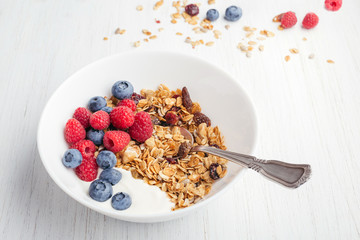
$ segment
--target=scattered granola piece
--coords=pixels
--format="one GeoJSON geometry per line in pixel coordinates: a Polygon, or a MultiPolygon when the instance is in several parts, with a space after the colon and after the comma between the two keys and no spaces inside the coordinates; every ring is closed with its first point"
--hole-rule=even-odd
{"type": "Polygon", "coordinates": [[[209,46],[213,46],[214,44],[214,42],[212,41],[208,42],[204,45],[209,46]]]}
{"type": "Polygon", "coordinates": [[[251,45],[256,45],[258,43],[254,41],[249,41],[248,44],[251,45]]]}
{"type": "Polygon", "coordinates": [[[159,1],[155,3],[154,10],[157,10],[163,5],[164,1],[165,0],[159,0],[159,1]]]}
{"type": "Polygon", "coordinates": [[[211,4],[215,4],[215,0],[208,0],[208,4],[211,5],[211,4]]]}
{"type": "Polygon", "coordinates": [[[173,20],[172,18],[171,23],[176,24],[177,22],[174,18],[173,20]]]}
{"type": "Polygon", "coordinates": [[[189,37],[188,36],[185,40],[186,43],[191,43],[191,38],[189,37]]]}
{"type": "Polygon", "coordinates": [[[150,39],[156,39],[158,37],[155,35],[153,35],[148,38],[150,39]]]}
{"type": "Polygon", "coordinates": [[[142,41],[147,42],[148,42],[150,41],[146,38],[142,41]]]}
{"type": "Polygon", "coordinates": [[[259,51],[264,51],[264,45],[259,45],[259,51]]]}
{"type": "Polygon", "coordinates": [[[248,51],[252,51],[253,49],[253,47],[252,46],[248,46],[247,49],[248,51]]]}
{"type": "Polygon", "coordinates": [[[315,57],[314,53],[311,53],[308,57],[309,59],[313,59],[315,57]]]}
{"type": "Polygon", "coordinates": [[[213,33],[214,33],[214,37],[217,39],[219,39],[222,33],[218,30],[214,30],[213,33]]]}
{"type": "Polygon", "coordinates": [[[120,34],[120,30],[121,32],[120,28],[118,28],[115,30],[115,34],[120,34]]]}
{"type": "Polygon", "coordinates": [[[290,59],[290,56],[288,55],[286,57],[285,55],[285,60],[287,63],[290,59]]]}
{"type": "Polygon", "coordinates": [[[261,37],[257,37],[257,41],[258,40],[262,41],[267,39],[266,38],[259,36],[261,37]]]}
{"type": "Polygon", "coordinates": [[[148,36],[150,36],[152,33],[149,31],[145,29],[144,30],[143,28],[142,33],[148,36]]]}
{"type": "Polygon", "coordinates": [[[261,30],[260,33],[262,35],[264,35],[268,37],[274,37],[275,35],[273,32],[265,30],[261,30]]]}
{"type": "Polygon", "coordinates": [[[135,43],[134,41],[134,47],[139,47],[140,45],[140,41],[136,41],[135,43]]]}
{"type": "Polygon", "coordinates": [[[252,32],[250,32],[246,34],[246,38],[250,38],[255,34],[252,32]]]}
{"type": "Polygon", "coordinates": [[[280,24],[277,29],[281,31],[284,30],[284,29],[280,24]]]}
{"type": "Polygon", "coordinates": [[[108,37],[104,37],[103,40],[106,40],[104,41],[108,40],[108,37]]]}
{"type": "Polygon", "coordinates": [[[159,28],[158,31],[161,32],[165,29],[163,28],[159,28]]]}
{"type": "Polygon", "coordinates": [[[143,10],[143,6],[142,5],[138,5],[136,8],[137,11],[142,11],[143,10]]]}
{"type": "Polygon", "coordinates": [[[182,33],[178,32],[177,31],[176,35],[180,36],[184,35],[182,33]]]}
{"type": "Polygon", "coordinates": [[[251,56],[251,52],[246,52],[246,57],[250,58],[251,56]]]}
{"type": "Polygon", "coordinates": [[[180,18],[181,18],[181,17],[180,13],[175,13],[171,15],[173,18],[178,18],[176,19],[180,18]]]}
{"type": "Polygon", "coordinates": [[[303,41],[307,41],[307,38],[305,37],[302,38],[303,41]]]}
{"type": "Polygon", "coordinates": [[[332,64],[336,63],[332,60],[328,59],[327,62],[331,64],[332,64]]]}
{"type": "Polygon", "coordinates": [[[293,48],[291,49],[288,50],[293,54],[295,54],[299,53],[299,50],[295,48],[293,48]]]}
{"type": "Polygon", "coordinates": [[[230,27],[230,25],[225,25],[225,29],[227,29],[227,31],[230,27]]]}

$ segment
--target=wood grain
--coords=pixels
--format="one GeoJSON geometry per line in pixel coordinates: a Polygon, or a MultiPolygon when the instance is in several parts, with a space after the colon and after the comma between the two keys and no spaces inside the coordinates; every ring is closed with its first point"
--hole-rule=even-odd
{"type": "MultiPolygon", "coordinates": [[[[224,28],[225,22],[220,19],[215,25],[223,34],[213,47],[201,46],[193,50],[190,45],[184,43],[186,36],[214,41],[212,35],[194,35],[189,26],[182,23],[174,25],[169,23],[169,15],[174,12],[169,0],[156,12],[152,10],[155,0],[110,0],[106,1],[86,0],[63,1],[47,0],[1,0],[0,5],[0,58],[1,134],[0,143],[2,155],[0,163],[0,239],[360,239],[360,157],[360,80],[360,39],[359,16],[360,2],[356,0],[346,0],[340,12],[329,12],[324,9],[322,1],[288,1],[284,0],[266,1],[217,1],[215,6],[222,13],[229,4],[240,4],[245,12],[240,22],[231,24],[229,31],[224,28]],[[164,223],[142,224],[124,222],[106,217],[82,206],[61,191],[50,178],[41,163],[36,146],[36,133],[39,117],[48,98],[63,81],[78,69],[102,57],[128,50],[137,51],[143,49],[181,51],[207,59],[219,65],[236,77],[252,99],[256,107],[259,120],[259,139],[255,155],[262,158],[282,160],[297,163],[310,163],[314,169],[311,181],[296,190],[288,190],[265,179],[250,171],[229,191],[202,210],[183,218],[164,223]],[[264,42],[264,52],[255,51],[251,58],[246,58],[235,46],[245,35],[241,28],[246,25],[274,31],[277,36],[264,42]],[[271,21],[276,14],[290,10],[296,11],[299,23],[292,29],[279,32],[271,21]],[[309,31],[300,28],[302,18],[309,11],[316,12],[320,18],[319,26],[309,31]],[[135,50],[130,43],[145,38],[141,31],[143,27],[157,34],[159,38],[143,44],[135,50]],[[124,35],[113,35],[117,27],[128,30],[124,35]],[[299,54],[290,54],[289,48],[299,48],[299,54]],[[145,6],[142,12],[135,11],[138,4],[145,6]],[[289,62],[284,61],[285,54],[292,56],[289,62]],[[312,52],[316,56],[313,60],[307,58],[312,52]],[[335,64],[326,63],[327,58],[334,60],[335,64]],[[157,32],[158,27],[165,27],[163,32],[157,32]],[[161,24],[156,24],[154,18],[160,19],[161,24]],[[177,36],[175,32],[182,32],[184,36],[177,36]]],[[[206,1],[202,0],[202,17],[208,7],[206,1]]]]}

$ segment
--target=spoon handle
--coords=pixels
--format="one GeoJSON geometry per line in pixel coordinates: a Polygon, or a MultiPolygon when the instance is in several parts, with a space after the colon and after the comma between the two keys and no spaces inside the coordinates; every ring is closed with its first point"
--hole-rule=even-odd
{"type": "Polygon", "coordinates": [[[252,169],[258,172],[264,176],[287,187],[292,188],[296,188],[303,184],[310,178],[311,174],[311,166],[307,164],[292,164],[274,160],[266,160],[258,159],[253,156],[237,153],[223,150],[212,147],[204,146],[196,146],[191,149],[191,151],[199,152],[203,152],[215,155],[224,158],[241,165],[252,169]]]}

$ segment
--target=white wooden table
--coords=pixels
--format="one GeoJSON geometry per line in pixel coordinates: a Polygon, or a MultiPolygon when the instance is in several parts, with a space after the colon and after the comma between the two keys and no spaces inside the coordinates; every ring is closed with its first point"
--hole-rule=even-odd
{"type": "MultiPolygon", "coordinates": [[[[170,13],[174,12],[170,1],[165,0],[165,4],[156,12],[152,10],[155,0],[72,0],[0,0],[0,87],[1,105],[0,124],[1,128],[0,195],[0,239],[356,239],[360,238],[360,69],[360,0],[347,0],[339,12],[331,12],[324,10],[323,1],[291,1],[287,0],[253,1],[218,0],[215,6],[223,12],[226,7],[234,3],[241,6],[244,12],[242,19],[226,30],[223,19],[215,24],[223,34],[213,47],[200,46],[194,50],[184,42],[186,36],[207,40],[213,39],[212,33],[198,35],[191,32],[191,27],[181,21],[175,25],[170,23],[170,13]],[[69,197],[52,181],[42,165],[37,151],[36,134],[40,114],[48,98],[65,79],[80,68],[102,57],[128,50],[137,51],[143,49],[175,50],[195,55],[212,61],[222,67],[235,76],[254,101],[259,119],[259,138],[255,154],[263,158],[278,159],[296,163],[310,163],[314,169],[312,179],[297,190],[288,190],[264,179],[251,170],[229,191],[202,210],[186,217],[168,222],[151,224],[140,224],[124,222],[106,217],[84,207],[69,197]],[[271,30],[277,35],[273,38],[264,41],[265,51],[261,53],[255,49],[252,57],[248,58],[235,47],[245,34],[241,27],[246,25],[271,30]],[[296,11],[299,23],[292,29],[280,32],[271,20],[274,15],[289,10],[296,11]],[[300,28],[302,19],[307,11],[315,11],[320,17],[320,24],[310,32],[300,28]],[[145,37],[140,31],[145,28],[156,34],[158,38],[135,49],[131,43],[145,37]],[[128,30],[124,35],[113,35],[117,27],[128,30]],[[289,53],[289,48],[298,48],[301,53],[294,55],[289,53]],[[141,13],[134,9],[140,4],[145,7],[141,13]],[[284,61],[285,54],[292,56],[289,62],[284,61]],[[307,59],[310,53],[316,54],[313,60],[307,59]],[[327,58],[334,60],[335,64],[326,63],[327,58]],[[158,27],[164,27],[165,31],[158,33],[158,27]],[[160,19],[161,24],[156,24],[154,18],[160,19]],[[177,36],[175,32],[182,32],[184,36],[177,36]]],[[[202,15],[208,9],[207,0],[202,0],[201,11],[202,15]]]]}

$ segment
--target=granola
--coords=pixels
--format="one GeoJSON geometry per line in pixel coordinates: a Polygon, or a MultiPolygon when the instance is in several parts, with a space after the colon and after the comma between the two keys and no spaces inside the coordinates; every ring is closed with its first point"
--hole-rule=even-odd
{"type": "MultiPolygon", "coordinates": [[[[200,152],[196,153],[189,153],[189,141],[180,132],[180,127],[186,128],[193,134],[194,140],[194,146],[199,145],[205,145],[214,146],[225,150],[224,139],[220,132],[219,128],[211,126],[208,122],[196,122],[193,115],[199,115],[201,111],[200,103],[192,102],[192,106],[189,106],[189,94],[187,90],[183,91],[179,89],[172,91],[164,85],[160,85],[156,91],[144,89],[141,92],[142,99],[137,103],[137,112],[144,111],[148,112],[152,117],[154,125],[153,136],[141,144],[131,141],[125,149],[117,153],[117,167],[129,170],[134,178],[141,179],[147,184],[156,186],[167,193],[170,199],[175,205],[174,210],[184,208],[192,205],[201,200],[204,196],[210,192],[214,179],[225,177],[227,170],[227,160],[200,152]],[[165,116],[168,111],[176,113],[180,118],[176,126],[167,126],[165,116]],[[183,92],[186,92],[185,101],[188,107],[184,107],[183,92]]],[[[111,107],[116,106],[118,100],[113,97],[107,100],[107,105],[111,107]]]]}

